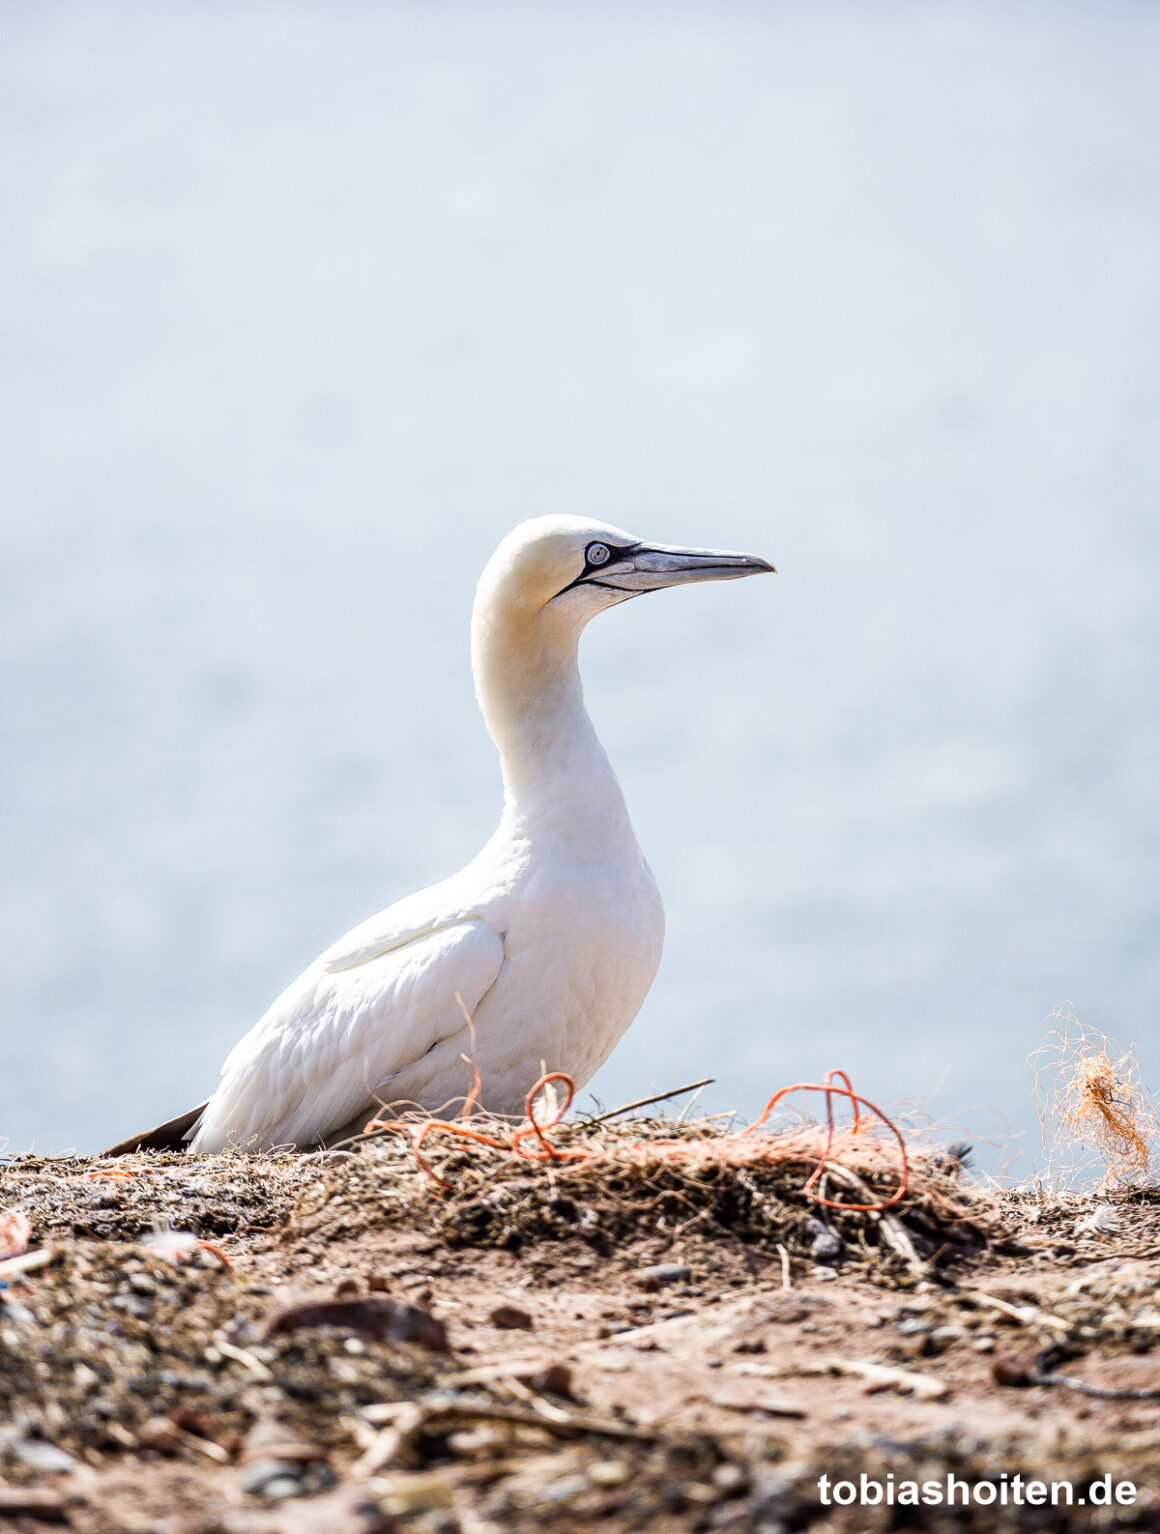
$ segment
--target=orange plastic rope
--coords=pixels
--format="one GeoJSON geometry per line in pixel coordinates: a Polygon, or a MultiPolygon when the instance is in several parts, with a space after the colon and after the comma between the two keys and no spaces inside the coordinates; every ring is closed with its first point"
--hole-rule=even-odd
{"type": "Polygon", "coordinates": [[[575,1097],[575,1083],[568,1074],[561,1072],[551,1072],[538,1079],[525,1098],[525,1110],[529,1123],[515,1131],[511,1140],[511,1151],[528,1159],[543,1160],[580,1159],[588,1153],[575,1151],[563,1151],[553,1147],[547,1137],[548,1133],[557,1126],[575,1097]],[[542,1124],[537,1121],[533,1112],[535,1100],[548,1085],[558,1080],[566,1084],[566,1095],[562,1104],[558,1105],[553,1116],[542,1124]],[[522,1142],[530,1134],[534,1134],[541,1147],[541,1154],[522,1150],[522,1142]]]}
{"type": "Polygon", "coordinates": [[[839,1069],[828,1070],[823,1083],[799,1083],[780,1089],[769,1101],[757,1120],[741,1133],[742,1137],[763,1127],[779,1102],[789,1094],[799,1091],[816,1091],[825,1094],[826,1116],[826,1139],[816,1167],[803,1187],[803,1194],[814,1202],[824,1207],[855,1212],[882,1212],[898,1205],[908,1191],[910,1175],[909,1161],[903,1136],[892,1120],[880,1109],[854,1091],[847,1073],[839,1069]],[[826,1170],[833,1145],[835,1131],[833,1098],[837,1096],[848,1098],[855,1114],[849,1133],[859,1133],[864,1121],[859,1113],[859,1105],[864,1106],[890,1131],[898,1145],[900,1161],[899,1185],[888,1200],[859,1204],[824,1198],[812,1191],[826,1170]],[[833,1086],[834,1078],[840,1079],[844,1086],[833,1086]]]}
{"type": "MultiPolygon", "coordinates": [[[[539,1161],[549,1160],[590,1159],[591,1152],[579,1150],[563,1150],[553,1146],[547,1136],[558,1124],[574,1098],[575,1088],[573,1079],[564,1072],[551,1072],[540,1078],[526,1095],[525,1106],[528,1122],[513,1132],[509,1141],[504,1141],[458,1123],[440,1119],[427,1120],[416,1132],[413,1143],[413,1150],[420,1168],[444,1189],[452,1185],[438,1174],[422,1154],[423,1144],[432,1132],[448,1135],[461,1140],[480,1143],[523,1159],[539,1161]],[[533,1111],[536,1098],[546,1086],[556,1081],[564,1082],[566,1094],[562,1103],[558,1104],[552,1116],[543,1123],[537,1122],[533,1111]],[[524,1149],[523,1140],[534,1134],[539,1143],[539,1150],[524,1149]]],[[[364,1133],[378,1126],[378,1121],[373,1121],[365,1127],[364,1133]]]]}
{"type": "MultiPolygon", "coordinates": [[[[825,1138],[814,1168],[801,1190],[807,1199],[823,1207],[852,1212],[885,1212],[901,1203],[910,1186],[910,1166],[905,1141],[898,1127],[882,1110],[853,1090],[848,1073],[835,1068],[827,1073],[822,1083],[799,1082],[781,1089],[771,1097],[758,1119],[737,1134],[722,1136],[708,1152],[727,1164],[734,1159],[742,1140],[763,1128],[780,1102],[794,1092],[807,1091],[824,1093],[826,1117],[825,1138]],[[836,1133],[834,1102],[841,1097],[850,1101],[854,1119],[845,1135],[865,1133],[876,1118],[897,1142],[899,1155],[898,1186],[889,1198],[868,1203],[852,1203],[822,1197],[815,1189],[828,1168],[841,1168],[840,1157],[834,1153],[836,1133]]],[[[576,1086],[569,1074],[552,1071],[538,1080],[527,1094],[525,1105],[527,1120],[506,1141],[456,1122],[430,1118],[414,1131],[413,1150],[421,1170],[444,1189],[451,1187],[421,1152],[427,1138],[435,1133],[481,1144],[519,1158],[537,1161],[597,1161],[608,1158],[606,1151],[582,1149],[566,1150],[554,1146],[549,1137],[573,1101],[576,1086]],[[564,1082],[567,1093],[550,1118],[538,1123],[533,1112],[536,1099],[547,1085],[564,1082]],[[525,1149],[524,1142],[533,1135],[537,1146],[525,1149]]],[[[631,1141],[626,1149],[676,1162],[693,1160],[705,1151],[705,1141],[631,1141]]],[[[373,1119],[363,1132],[389,1125],[373,1119]]],[[[760,1153],[752,1159],[764,1160],[760,1153]]]]}

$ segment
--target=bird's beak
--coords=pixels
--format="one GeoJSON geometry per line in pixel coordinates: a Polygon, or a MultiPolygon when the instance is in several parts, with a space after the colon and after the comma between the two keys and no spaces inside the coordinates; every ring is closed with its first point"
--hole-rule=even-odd
{"type": "Polygon", "coordinates": [[[735,579],[759,573],[776,573],[773,565],[758,556],[725,551],[642,544],[594,571],[587,578],[594,583],[632,592],[642,592],[692,582],[735,579]]]}

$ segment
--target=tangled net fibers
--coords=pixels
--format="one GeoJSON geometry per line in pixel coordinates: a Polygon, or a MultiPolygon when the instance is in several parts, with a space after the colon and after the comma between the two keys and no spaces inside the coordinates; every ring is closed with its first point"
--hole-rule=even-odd
{"type": "Polygon", "coordinates": [[[1155,1182],[1154,1147],[1159,1125],[1153,1096],[1142,1082],[1135,1045],[1124,1050],[1065,1003],[1047,1018],[1047,1032],[1043,1044],[1028,1058],[1027,1067],[1039,1120],[1048,1173],[1063,1186],[1075,1187],[1102,1165],[1101,1188],[1150,1184],[1155,1182]]]}
{"type": "Polygon", "coordinates": [[[879,1108],[854,1091],[847,1073],[834,1069],[819,1083],[796,1083],[776,1091],[757,1120],[742,1131],[697,1137],[638,1140],[621,1138],[565,1145],[551,1139],[576,1094],[573,1079],[561,1071],[543,1075],[526,1095],[526,1122],[513,1130],[491,1120],[484,1129],[468,1123],[478,1093],[473,1089],[460,1119],[428,1118],[407,1124],[394,1120],[373,1119],[364,1127],[364,1135],[383,1131],[410,1134],[415,1158],[422,1171],[444,1189],[452,1187],[428,1159],[425,1149],[434,1138],[453,1139],[463,1146],[478,1145],[522,1161],[593,1166],[607,1165],[671,1166],[694,1172],[700,1168],[728,1166],[739,1169],[795,1164],[811,1168],[801,1193],[818,1206],[853,1213],[880,1213],[901,1204],[913,1182],[912,1159],[900,1128],[879,1108]],[[769,1128],[770,1119],[785,1098],[802,1091],[824,1095],[825,1123],[804,1123],[781,1131],[769,1128]],[[827,1171],[863,1198],[860,1202],[827,1198],[820,1189],[827,1171]],[[876,1198],[864,1179],[892,1179],[894,1186],[887,1196],[876,1198]],[[849,1103],[852,1121],[840,1127],[836,1120],[835,1104],[849,1103]]]}

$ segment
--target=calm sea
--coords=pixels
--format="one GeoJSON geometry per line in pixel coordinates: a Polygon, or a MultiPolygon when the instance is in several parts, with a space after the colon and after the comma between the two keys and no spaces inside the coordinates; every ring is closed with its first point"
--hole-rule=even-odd
{"type": "Polygon", "coordinates": [[[432,3],[8,4],[0,21],[0,625],[3,659],[0,1134],[12,1149],[93,1149],[207,1094],[226,1050],[302,966],[357,919],[466,862],[493,827],[499,775],[471,697],[465,640],[474,577],[514,522],[549,510],[595,514],[647,538],[754,550],[778,564],[777,579],[662,593],[602,617],[584,641],[588,696],[669,907],[667,957],[643,1014],[592,1088],[607,1105],[713,1074],[707,1106],[755,1112],[776,1086],[842,1066],[873,1100],[928,1099],[931,1114],[1037,1149],[1022,1062],[1063,1000],[1141,1052],[1160,1086],[1160,11],[1147,3],[432,3]]]}

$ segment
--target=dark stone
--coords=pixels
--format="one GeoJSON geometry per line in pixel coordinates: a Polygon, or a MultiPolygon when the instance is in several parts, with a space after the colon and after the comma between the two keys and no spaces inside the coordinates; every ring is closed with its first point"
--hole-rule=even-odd
{"type": "Polygon", "coordinates": [[[692,1276],[689,1266],[677,1263],[664,1263],[637,1270],[633,1278],[639,1286],[648,1290],[654,1290],[674,1284],[688,1283],[692,1276]]]}
{"type": "Polygon", "coordinates": [[[445,1324],[420,1307],[399,1304],[383,1296],[369,1295],[355,1298],[336,1298],[292,1305],[279,1309],[268,1317],[261,1331],[262,1339],[306,1328],[333,1327],[352,1332],[371,1341],[389,1341],[418,1344],[435,1351],[449,1351],[445,1324]]]}
{"type": "Polygon", "coordinates": [[[488,1317],[489,1321],[499,1329],[534,1330],[533,1318],[528,1312],[513,1304],[503,1303],[491,1310],[488,1317]]]}

